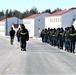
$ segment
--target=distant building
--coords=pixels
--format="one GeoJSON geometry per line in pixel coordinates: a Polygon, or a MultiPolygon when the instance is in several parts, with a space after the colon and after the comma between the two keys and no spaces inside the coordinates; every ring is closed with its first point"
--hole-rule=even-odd
{"type": "Polygon", "coordinates": [[[63,27],[63,28],[73,25],[73,23],[76,18],[76,8],[70,8],[69,10],[65,10],[59,11],[54,13],[49,16],[45,17],[45,27],[48,28],[54,28],[63,27]]]}
{"type": "Polygon", "coordinates": [[[0,35],[9,35],[9,30],[10,32],[11,27],[14,27],[14,29],[18,29],[16,28],[19,27],[19,24],[23,24],[23,21],[20,19],[15,17],[11,17],[11,18],[4,19],[0,21],[0,35]]]}
{"type": "Polygon", "coordinates": [[[29,32],[29,36],[31,37],[35,36],[39,36],[41,31],[43,31],[41,30],[45,28],[45,18],[43,18],[51,14],[47,13],[44,13],[42,14],[35,14],[23,19],[23,22],[25,26],[28,30],[29,32]]]}

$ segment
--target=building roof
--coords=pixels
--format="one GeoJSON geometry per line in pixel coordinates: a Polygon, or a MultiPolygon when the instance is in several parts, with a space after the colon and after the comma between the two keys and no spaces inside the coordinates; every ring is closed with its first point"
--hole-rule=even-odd
{"type": "Polygon", "coordinates": [[[43,14],[34,14],[30,16],[23,19],[28,19],[35,18],[42,15],[43,14]]]}
{"type": "Polygon", "coordinates": [[[39,14],[34,14],[28,17],[24,18],[25,19],[31,19],[41,16],[42,14],[46,14],[47,13],[43,13],[39,14]]]}
{"type": "MultiPolygon", "coordinates": [[[[6,21],[6,18],[0,21],[1,22],[5,22],[6,21]]],[[[7,20],[9,20],[15,17],[9,17],[11,18],[7,18],[7,20]]]]}
{"type": "MultiPolygon", "coordinates": [[[[73,10],[75,10],[76,8],[71,8],[67,10],[58,11],[50,15],[51,16],[60,16],[72,11],[73,10]]],[[[48,15],[47,17],[49,17],[48,15]]]]}

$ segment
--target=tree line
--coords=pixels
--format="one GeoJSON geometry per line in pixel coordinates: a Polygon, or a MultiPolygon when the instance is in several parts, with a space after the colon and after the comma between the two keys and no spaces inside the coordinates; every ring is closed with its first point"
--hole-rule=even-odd
{"type": "Polygon", "coordinates": [[[17,10],[11,11],[13,10],[9,10],[7,9],[4,13],[3,9],[1,12],[0,10],[0,20],[5,19],[6,17],[10,18],[8,17],[17,17],[21,19],[22,19],[34,14],[45,13],[50,13],[51,14],[58,11],[61,11],[63,9],[57,8],[52,11],[49,9],[47,9],[41,12],[40,13],[36,7],[32,7],[31,10],[27,10],[29,9],[25,10],[27,11],[21,12],[17,10]]]}

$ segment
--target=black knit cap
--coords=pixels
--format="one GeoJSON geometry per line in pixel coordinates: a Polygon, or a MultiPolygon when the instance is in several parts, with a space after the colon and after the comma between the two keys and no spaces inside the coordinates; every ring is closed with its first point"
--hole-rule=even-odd
{"type": "Polygon", "coordinates": [[[23,30],[25,28],[24,24],[22,24],[21,27],[23,30]]]}

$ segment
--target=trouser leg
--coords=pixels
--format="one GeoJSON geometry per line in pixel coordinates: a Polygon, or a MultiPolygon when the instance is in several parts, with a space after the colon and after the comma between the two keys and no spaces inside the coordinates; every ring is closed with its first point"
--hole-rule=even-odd
{"type": "Polygon", "coordinates": [[[21,41],[21,48],[24,50],[26,50],[26,41],[24,42],[25,41],[21,41]]]}
{"type": "Polygon", "coordinates": [[[23,48],[26,49],[26,42],[23,43],[23,48]]]}
{"type": "Polygon", "coordinates": [[[10,41],[10,43],[13,44],[14,37],[13,39],[11,36],[10,41]]]}
{"type": "Polygon", "coordinates": [[[72,51],[74,54],[75,50],[75,42],[73,42],[72,45],[72,51]]]}

